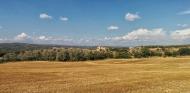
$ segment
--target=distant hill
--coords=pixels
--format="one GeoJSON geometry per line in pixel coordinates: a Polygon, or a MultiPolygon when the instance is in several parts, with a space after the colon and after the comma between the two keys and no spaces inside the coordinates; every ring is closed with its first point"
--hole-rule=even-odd
{"type": "MultiPolygon", "coordinates": [[[[84,48],[91,49],[95,49],[98,47],[96,46],[77,46],[61,45],[45,44],[36,44],[20,43],[0,43],[0,53],[16,52],[30,50],[36,50],[43,49],[58,48],[84,48]]],[[[135,46],[138,47],[155,48],[177,48],[186,47],[190,47],[190,45],[166,45],[168,46],[160,45],[151,45],[147,46],[135,46]]],[[[106,46],[111,49],[111,48],[115,48],[124,49],[129,47],[116,47],[106,46]]]]}
{"type": "Polygon", "coordinates": [[[15,52],[21,51],[32,50],[46,49],[55,48],[53,47],[60,48],[96,48],[96,46],[72,46],[62,45],[58,45],[44,44],[35,44],[21,43],[0,43],[0,53],[15,52]]]}
{"type": "MultiPolygon", "coordinates": [[[[188,45],[150,45],[144,46],[142,47],[151,48],[179,48],[186,47],[190,47],[190,44],[186,44],[188,45]]],[[[137,46],[140,47],[142,46],[137,46]]]]}
{"type": "Polygon", "coordinates": [[[190,46],[188,45],[184,45],[164,46],[146,46],[126,47],[122,47],[102,46],[76,46],[56,45],[47,45],[20,43],[1,43],[0,46],[0,63],[8,62],[13,61],[65,61],[63,62],[70,61],[77,61],[96,60],[110,58],[114,58],[118,59],[119,58],[125,58],[123,59],[130,58],[141,58],[156,57],[154,56],[161,57],[170,57],[185,56],[190,55],[190,46]]]}

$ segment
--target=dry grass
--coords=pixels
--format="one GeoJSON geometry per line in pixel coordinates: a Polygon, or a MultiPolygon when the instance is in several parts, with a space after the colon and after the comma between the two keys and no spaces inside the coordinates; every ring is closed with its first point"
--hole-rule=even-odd
{"type": "Polygon", "coordinates": [[[0,93],[190,93],[190,57],[184,58],[159,58],[141,59],[121,60],[123,59],[117,60],[106,60],[94,62],[65,63],[51,62],[26,62],[14,63],[0,64],[0,93]]]}

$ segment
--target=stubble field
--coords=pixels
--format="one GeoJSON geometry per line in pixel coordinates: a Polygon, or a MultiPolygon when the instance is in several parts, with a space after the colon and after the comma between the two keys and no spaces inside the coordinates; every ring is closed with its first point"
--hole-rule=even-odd
{"type": "Polygon", "coordinates": [[[99,61],[79,62],[70,62],[66,63],[60,62],[24,62],[10,63],[0,64],[0,93],[190,93],[190,57],[185,57],[181,58],[159,58],[137,59],[127,59],[129,60],[121,59],[112,59],[99,61]]]}

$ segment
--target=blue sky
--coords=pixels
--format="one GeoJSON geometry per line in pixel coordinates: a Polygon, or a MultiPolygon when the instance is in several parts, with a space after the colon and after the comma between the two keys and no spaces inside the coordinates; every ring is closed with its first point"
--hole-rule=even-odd
{"type": "Polygon", "coordinates": [[[80,45],[100,45],[123,46],[146,45],[152,45],[181,44],[190,44],[190,34],[190,1],[188,0],[133,0],[1,0],[0,7],[0,42],[23,42],[27,43],[48,44],[80,45]]]}

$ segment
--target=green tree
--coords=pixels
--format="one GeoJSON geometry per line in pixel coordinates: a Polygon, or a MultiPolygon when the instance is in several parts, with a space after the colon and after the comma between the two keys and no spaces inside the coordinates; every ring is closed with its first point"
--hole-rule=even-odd
{"type": "Polygon", "coordinates": [[[180,48],[178,51],[181,56],[190,55],[190,48],[180,48]]]}

